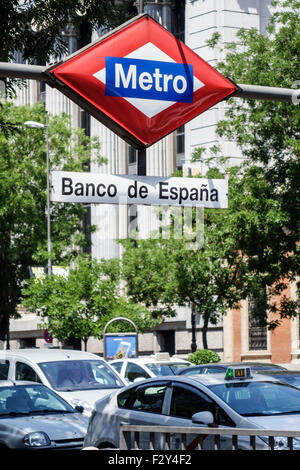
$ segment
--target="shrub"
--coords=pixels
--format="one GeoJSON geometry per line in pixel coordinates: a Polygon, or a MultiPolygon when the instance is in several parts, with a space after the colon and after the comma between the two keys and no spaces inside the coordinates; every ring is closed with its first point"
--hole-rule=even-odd
{"type": "Polygon", "coordinates": [[[203,350],[197,350],[193,353],[189,355],[187,359],[191,362],[196,365],[208,363],[216,363],[220,361],[221,359],[219,355],[215,352],[205,349],[201,349],[203,350]]]}

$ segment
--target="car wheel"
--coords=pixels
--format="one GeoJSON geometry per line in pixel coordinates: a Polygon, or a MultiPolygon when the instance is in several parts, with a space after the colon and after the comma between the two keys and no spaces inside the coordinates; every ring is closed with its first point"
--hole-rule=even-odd
{"type": "Polygon", "coordinates": [[[98,450],[109,450],[116,449],[116,446],[112,445],[114,444],[108,443],[102,443],[98,448],[98,450]]]}

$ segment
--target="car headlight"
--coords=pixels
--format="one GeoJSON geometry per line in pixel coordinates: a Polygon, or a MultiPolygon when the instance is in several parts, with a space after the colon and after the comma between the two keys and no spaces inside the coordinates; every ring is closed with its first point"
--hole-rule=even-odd
{"type": "Polygon", "coordinates": [[[92,405],[86,401],[83,401],[77,398],[73,398],[75,399],[70,400],[70,404],[75,408],[76,406],[80,406],[83,407],[83,415],[90,417],[91,414],[93,409],[92,405]]]}
{"type": "Polygon", "coordinates": [[[51,445],[51,443],[49,438],[47,434],[43,432],[33,432],[26,435],[23,440],[25,445],[29,447],[45,447],[51,445]]]}

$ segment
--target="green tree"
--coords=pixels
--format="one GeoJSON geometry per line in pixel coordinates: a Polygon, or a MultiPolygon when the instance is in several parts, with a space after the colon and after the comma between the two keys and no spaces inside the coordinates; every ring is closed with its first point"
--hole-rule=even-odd
{"type": "Polygon", "coordinates": [[[13,58],[14,53],[18,51],[22,52],[24,60],[28,60],[32,63],[45,64],[53,55],[59,58],[66,50],[65,29],[72,25],[78,35],[84,31],[91,32],[92,29],[101,28],[111,28],[117,26],[136,13],[136,9],[131,6],[132,2],[109,0],[66,0],[62,2],[54,0],[47,1],[41,0],[5,0],[1,5],[1,34],[0,61],[6,62],[13,58]]]}
{"type": "MultiPolygon", "coordinates": [[[[10,121],[14,123],[18,131],[8,137],[0,133],[0,339],[5,341],[8,330],[9,318],[16,314],[16,307],[20,301],[23,281],[29,277],[29,267],[34,266],[47,266],[47,228],[45,211],[46,205],[46,146],[44,129],[29,129],[24,126],[24,122],[29,120],[45,122],[45,113],[43,105],[32,107],[15,107],[11,104],[5,104],[5,112],[10,121]]],[[[51,169],[65,169],[71,171],[84,171],[85,163],[92,155],[99,163],[103,162],[100,152],[100,145],[98,139],[91,139],[85,136],[83,130],[73,130],[70,125],[70,119],[66,116],[57,116],[49,118],[49,133],[50,165],[51,169]]],[[[65,204],[57,203],[51,205],[51,217],[52,263],[68,262],[78,249],[73,247],[81,247],[86,245],[86,239],[82,231],[82,218],[85,210],[81,204],[65,204]]]]}
{"type": "MultiPolygon", "coordinates": [[[[114,259],[98,261],[86,255],[81,255],[76,258],[75,262],[69,269],[68,275],[64,276],[60,275],[45,276],[29,280],[26,288],[23,289],[23,305],[32,310],[39,311],[41,316],[41,326],[48,328],[52,335],[60,340],[65,340],[73,337],[83,339],[86,348],[88,338],[92,336],[99,339],[103,337],[103,330],[107,322],[113,318],[122,316],[131,319],[136,325],[140,332],[157,325],[146,308],[127,300],[120,294],[119,283],[119,261],[114,259]]],[[[124,325],[117,320],[114,325],[114,330],[121,331],[129,331],[128,324],[124,325]]]]}
{"type": "MultiPolygon", "coordinates": [[[[299,188],[300,174],[299,145],[300,125],[300,105],[271,101],[230,99],[226,112],[226,118],[218,124],[217,132],[220,136],[237,142],[245,158],[245,164],[238,169],[230,170],[230,187],[229,208],[225,214],[215,213],[215,217],[222,218],[223,238],[229,235],[229,240],[234,240],[235,246],[234,254],[238,253],[244,259],[249,281],[247,288],[256,297],[263,291],[267,293],[267,308],[256,312],[263,322],[267,323],[268,312],[275,312],[279,314],[278,319],[268,325],[272,327],[279,324],[281,318],[292,316],[298,314],[297,303],[285,296],[285,290],[289,282],[294,281],[299,275],[299,247],[300,193],[299,188]],[[282,294],[281,302],[272,300],[273,295],[282,294]]],[[[226,46],[226,59],[218,65],[219,71],[239,83],[287,88],[299,88],[300,64],[298,56],[300,44],[300,2],[295,0],[272,2],[277,8],[264,34],[253,28],[249,30],[242,29],[238,32],[237,41],[226,46]]],[[[215,48],[218,37],[214,37],[210,43],[215,48]]]]}
{"type": "Polygon", "coordinates": [[[225,256],[228,241],[224,244],[220,239],[218,225],[211,224],[206,228],[203,246],[194,250],[189,249],[190,239],[183,238],[179,239],[173,238],[171,233],[170,239],[161,237],[160,239],[136,240],[129,239],[121,242],[125,248],[122,259],[122,274],[127,284],[129,297],[135,301],[140,302],[150,309],[153,315],[162,318],[176,315],[176,307],[190,305],[203,319],[202,337],[203,347],[207,350],[207,332],[209,323],[216,324],[227,309],[237,307],[244,288],[244,276],[237,277],[238,272],[243,272],[243,259],[234,257],[225,261],[225,256]]]}
{"type": "MultiPolygon", "coordinates": [[[[66,39],[66,31],[72,29],[76,34],[79,40],[78,49],[91,41],[91,33],[93,29],[101,28],[106,30],[117,26],[121,24],[137,12],[132,2],[111,0],[66,0],[62,1],[52,0],[48,1],[42,0],[6,0],[1,2],[1,10],[0,23],[1,33],[0,62],[8,62],[14,59],[15,53],[22,53],[23,60],[29,63],[43,65],[52,61],[54,57],[60,57],[68,52],[68,43],[66,39]]],[[[0,107],[0,129],[7,134],[12,128],[12,124],[7,120],[4,110],[0,107]]],[[[16,87],[24,84],[22,80],[1,79],[5,84],[7,93],[13,93],[16,87]]]]}

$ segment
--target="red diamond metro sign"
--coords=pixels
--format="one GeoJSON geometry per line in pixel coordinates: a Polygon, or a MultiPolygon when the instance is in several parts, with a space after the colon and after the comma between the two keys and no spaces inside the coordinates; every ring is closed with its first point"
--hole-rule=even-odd
{"type": "Polygon", "coordinates": [[[238,86],[223,76],[183,43],[175,37],[147,14],[142,14],[60,62],[51,66],[46,70],[58,83],[57,88],[122,138],[137,148],[148,147],[222,100],[229,97],[238,90],[238,86]]]}

